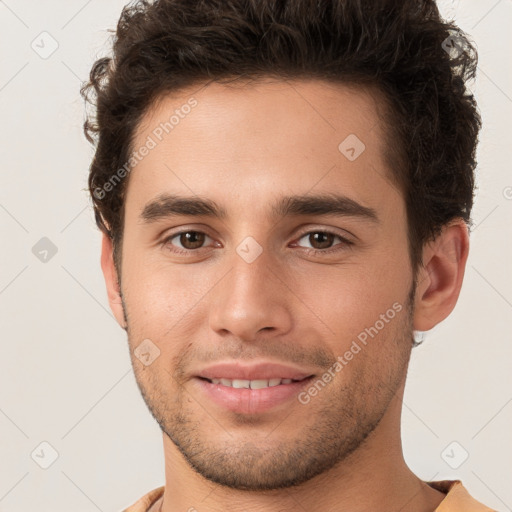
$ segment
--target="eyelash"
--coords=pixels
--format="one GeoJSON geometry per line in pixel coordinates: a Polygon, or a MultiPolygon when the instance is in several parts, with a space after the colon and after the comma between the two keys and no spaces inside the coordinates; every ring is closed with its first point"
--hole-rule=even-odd
{"type": "MultiPolygon", "coordinates": [[[[317,255],[323,255],[345,250],[351,247],[354,243],[346,238],[332,231],[317,229],[319,230],[311,230],[303,233],[296,239],[299,240],[310,234],[319,233],[331,235],[340,239],[342,247],[337,249],[336,246],[326,249],[320,249],[306,248],[302,247],[308,254],[317,255]]],[[[172,245],[171,240],[185,233],[198,233],[210,236],[201,231],[188,229],[174,233],[165,238],[162,244],[164,246],[172,245]]],[[[189,255],[205,248],[201,247],[197,249],[170,249],[173,253],[181,255],[189,255]]]]}

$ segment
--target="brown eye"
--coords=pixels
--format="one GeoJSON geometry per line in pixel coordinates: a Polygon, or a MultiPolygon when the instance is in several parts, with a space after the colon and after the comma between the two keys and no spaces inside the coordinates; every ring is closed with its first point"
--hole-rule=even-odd
{"type": "Polygon", "coordinates": [[[187,232],[179,234],[179,240],[182,245],[185,249],[196,249],[202,246],[204,242],[205,238],[205,234],[203,233],[192,231],[187,232]]]}
{"type": "Polygon", "coordinates": [[[164,242],[165,245],[169,247],[173,252],[180,253],[185,253],[189,251],[194,251],[203,247],[207,238],[210,239],[210,237],[204,233],[190,230],[176,233],[168,237],[164,242]]]}
{"type": "Polygon", "coordinates": [[[335,237],[332,233],[322,232],[311,232],[308,239],[313,249],[326,249],[330,247],[335,237]]]}
{"type": "Polygon", "coordinates": [[[310,231],[302,234],[299,240],[305,239],[309,244],[309,246],[298,245],[309,252],[317,254],[325,254],[346,249],[353,245],[353,242],[333,232],[316,230],[318,231],[310,231]],[[335,243],[335,239],[339,239],[339,243],[335,243]]]}

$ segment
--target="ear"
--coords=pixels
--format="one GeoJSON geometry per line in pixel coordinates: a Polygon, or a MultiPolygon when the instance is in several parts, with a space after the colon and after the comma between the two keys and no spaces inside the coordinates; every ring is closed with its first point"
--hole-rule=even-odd
{"type": "Polygon", "coordinates": [[[458,299],[463,280],[466,263],[469,251],[469,236],[467,226],[463,219],[459,218],[444,227],[440,235],[433,241],[425,245],[423,251],[423,267],[418,272],[415,299],[415,309],[413,323],[414,330],[421,331],[427,331],[431,329],[447,317],[452,311],[458,299]]]}
{"type": "Polygon", "coordinates": [[[112,240],[103,232],[102,237],[101,262],[101,266],[105,281],[109,303],[111,309],[119,325],[126,330],[127,327],[121,298],[121,292],[118,279],[117,271],[115,267],[113,255],[113,247],[112,240]]]}

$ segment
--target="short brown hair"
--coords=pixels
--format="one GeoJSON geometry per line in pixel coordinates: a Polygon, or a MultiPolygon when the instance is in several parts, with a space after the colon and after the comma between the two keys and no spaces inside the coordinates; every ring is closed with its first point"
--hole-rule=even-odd
{"type": "Polygon", "coordinates": [[[423,244],[437,236],[444,225],[460,216],[469,225],[473,199],[476,144],[481,121],[473,95],[466,88],[466,80],[474,78],[477,64],[476,50],[467,37],[454,23],[442,20],[434,0],[172,0],[139,0],[123,8],[114,37],[112,56],[98,59],[93,65],[88,82],[81,89],[82,97],[95,108],[84,123],[85,136],[96,147],[89,174],[89,186],[97,224],[114,241],[114,255],[121,245],[127,178],[109,187],[113,177],[126,163],[132,150],[134,134],[142,117],[154,101],[164,93],[209,81],[271,77],[286,79],[314,78],[341,83],[360,83],[375,86],[383,92],[389,106],[388,141],[391,175],[402,190],[406,204],[410,260],[415,272],[421,261],[423,244]]]}

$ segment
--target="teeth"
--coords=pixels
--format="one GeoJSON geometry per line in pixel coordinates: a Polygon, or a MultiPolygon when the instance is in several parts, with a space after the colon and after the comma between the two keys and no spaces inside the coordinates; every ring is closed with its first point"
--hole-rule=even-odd
{"type": "Polygon", "coordinates": [[[213,384],[221,384],[225,386],[236,388],[259,389],[276,386],[282,384],[290,384],[292,381],[292,379],[285,379],[275,378],[266,380],[266,379],[255,380],[235,379],[232,380],[228,379],[223,378],[219,379],[211,379],[213,384]]]}
{"type": "MultiPolygon", "coordinates": [[[[253,381],[249,381],[251,390],[252,389],[260,389],[265,388],[269,386],[269,382],[266,380],[251,380],[253,381]]],[[[279,379],[278,379],[279,381],[281,380],[279,379]]]]}
{"type": "Polygon", "coordinates": [[[249,388],[250,386],[250,381],[248,380],[234,379],[232,382],[232,387],[237,388],[249,388]]]}

